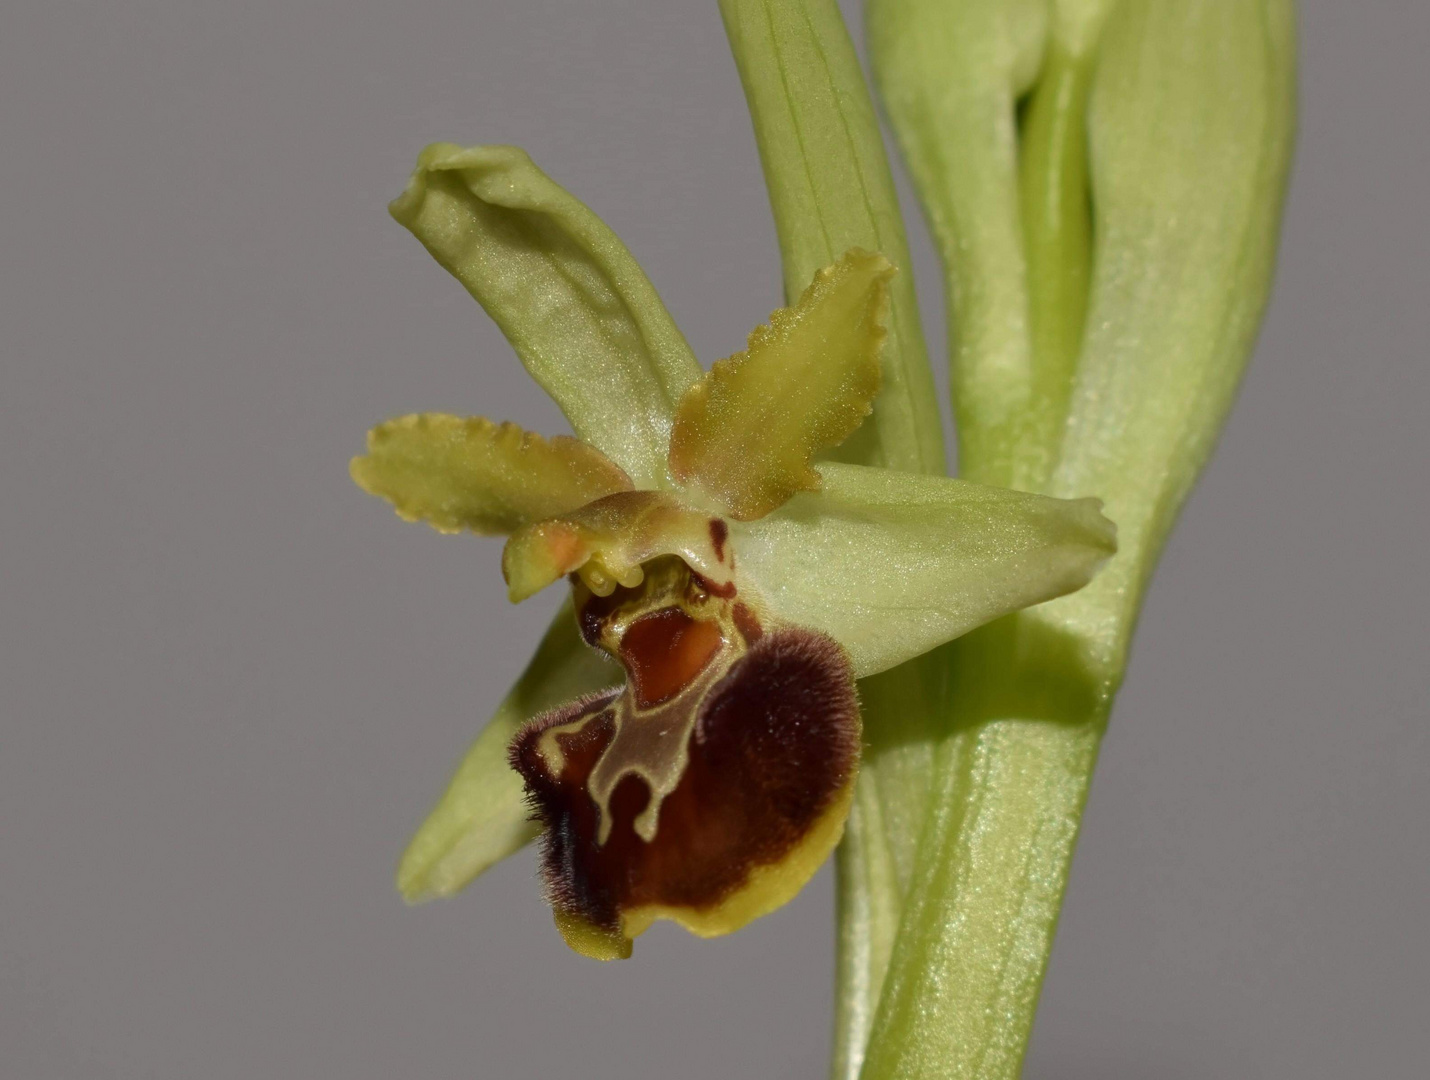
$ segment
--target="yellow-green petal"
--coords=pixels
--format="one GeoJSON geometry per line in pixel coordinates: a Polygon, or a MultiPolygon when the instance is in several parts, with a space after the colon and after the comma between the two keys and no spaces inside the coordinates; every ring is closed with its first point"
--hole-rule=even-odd
{"type": "Polygon", "coordinates": [[[621,669],[581,641],[569,602],[563,605],[531,661],[469,750],[447,788],[402,855],[396,885],[406,900],[414,902],[454,895],[485,869],[518,850],[538,834],[523,795],[522,781],[508,764],[508,746],[514,734],[528,719],[565,702],[621,683],[621,669]]]}
{"type": "Polygon", "coordinates": [[[886,333],[892,265],[882,256],[855,249],[819,272],[794,306],[774,311],[769,322],[751,333],[746,351],[721,361],[687,391],[679,404],[670,449],[670,475],[704,493],[738,520],[752,520],[770,512],[801,490],[818,490],[820,479],[810,464],[815,453],[844,441],[868,416],[880,384],[880,356],[886,333]]]}
{"type": "Polygon", "coordinates": [[[1062,500],[946,478],[824,462],[822,492],[799,495],[774,514],[732,532],[740,579],[752,582],[770,611],[781,619],[828,633],[847,649],[860,679],[897,665],[1003,615],[1074,591],[1086,584],[1116,549],[1115,530],[1093,499],[1062,500]]]}
{"type": "Polygon", "coordinates": [[[531,522],[567,512],[603,496],[632,488],[629,476],[597,450],[566,435],[548,439],[510,423],[432,413],[403,416],[380,424],[368,434],[368,453],[351,461],[350,470],[355,482],[367,492],[387,499],[404,520],[425,522],[444,534],[468,531],[486,535],[508,534],[531,522]]]}
{"type": "Polygon", "coordinates": [[[449,143],[427,146],[404,193],[390,205],[390,211],[473,296],[500,327],[535,380],[554,398],[579,437],[621,465],[641,487],[665,483],[665,456],[675,403],[701,369],[649,280],[625,246],[596,215],[542,172],[522,150],[505,145],[464,149],[449,143]]]}

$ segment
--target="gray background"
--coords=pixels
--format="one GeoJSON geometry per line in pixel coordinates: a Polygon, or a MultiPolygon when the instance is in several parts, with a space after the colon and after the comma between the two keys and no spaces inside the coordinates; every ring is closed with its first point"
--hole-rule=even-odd
{"type": "MultiPolygon", "coordinates": [[[[12,5],[0,41],[0,554],[0,1072],[5,1078],[820,1077],[827,1052],[832,925],[828,870],[795,903],[737,936],[709,944],[657,927],[627,965],[594,965],[567,953],[540,902],[529,853],[498,868],[458,900],[405,910],[390,884],[396,855],[545,623],[554,595],[512,610],[502,598],[497,542],[445,539],[398,521],[348,483],[345,467],[371,421],[412,409],[470,410],[556,432],[562,423],[470,300],[384,212],[425,141],[517,142],[603,214],[642,260],[702,358],[729,353],[779,299],[777,255],[748,122],[713,2],[134,2],[12,5]]],[[[1320,0],[1304,5],[1303,128],[1276,298],[1243,397],[1153,585],[1094,791],[1026,1075],[1034,1080],[1425,1076],[1430,1015],[1427,478],[1430,398],[1427,198],[1430,8],[1320,0]]],[[[932,257],[915,237],[931,340],[943,337],[932,257]]]]}

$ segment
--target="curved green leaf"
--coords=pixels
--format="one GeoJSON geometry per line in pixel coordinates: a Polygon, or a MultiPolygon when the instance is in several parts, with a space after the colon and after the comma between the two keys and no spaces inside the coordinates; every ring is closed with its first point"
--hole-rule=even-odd
{"type": "Polygon", "coordinates": [[[1120,524],[1120,551],[1088,589],[968,635],[954,646],[960,735],[947,741],[940,759],[931,826],[925,834],[863,1069],[864,1080],[930,1076],[1009,1080],[1019,1075],[1100,738],[1123,669],[1138,607],[1161,545],[1217,434],[1247,359],[1268,293],[1290,152],[1294,105],[1293,16],[1289,0],[1123,0],[1111,15],[1099,47],[1088,112],[1091,188],[1097,225],[1087,324],[1050,491],[1097,492],[1120,524]]]}
{"type": "Polygon", "coordinates": [[[1159,5],[1133,1],[1120,6],[1108,24],[1089,105],[1091,176],[1098,232],[1088,323],[1057,468],[1046,489],[1050,494],[1097,493],[1122,528],[1123,551],[1089,593],[1057,608],[1060,623],[1097,642],[1107,669],[1120,672],[1142,595],[1171,527],[1216,441],[1252,351],[1270,292],[1294,131],[1295,86],[1293,8],[1289,0],[1209,4],[1167,0],[1159,5]]]}

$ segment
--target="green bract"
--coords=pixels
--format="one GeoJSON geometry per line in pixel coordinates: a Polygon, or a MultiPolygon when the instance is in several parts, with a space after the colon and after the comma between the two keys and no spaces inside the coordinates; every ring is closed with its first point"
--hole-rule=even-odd
{"type": "MultiPolygon", "coordinates": [[[[908,268],[907,242],[872,103],[837,7],[832,3],[794,4],[752,0],[721,0],[720,5],[753,118],[782,253],[786,297],[797,297],[816,271],[853,246],[882,253],[897,267],[908,268]]],[[[891,282],[891,311],[884,367],[884,386],[871,419],[843,448],[845,460],[911,471],[945,472],[944,451],[934,385],[926,354],[912,275],[906,271],[891,282]]]]}

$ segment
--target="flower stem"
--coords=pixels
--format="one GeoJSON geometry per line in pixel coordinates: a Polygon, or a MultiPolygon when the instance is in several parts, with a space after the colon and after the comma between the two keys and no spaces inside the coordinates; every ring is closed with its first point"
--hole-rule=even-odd
{"type": "Polygon", "coordinates": [[[954,652],[956,729],[939,747],[930,810],[861,1076],[873,1080],[896,1077],[1016,1077],[1030,1031],[1111,693],[1108,683],[1093,674],[1073,639],[1028,616],[1015,615],[960,639],[954,652]]]}

